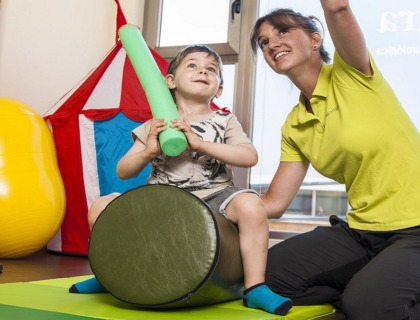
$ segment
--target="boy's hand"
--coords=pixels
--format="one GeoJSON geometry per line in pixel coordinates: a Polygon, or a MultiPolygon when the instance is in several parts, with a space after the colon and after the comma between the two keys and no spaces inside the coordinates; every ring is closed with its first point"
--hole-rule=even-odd
{"type": "Polygon", "coordinates": [[[183,131],[186,137],[188,142],[188,146],[187,150],[193,151],[197,151],[199,149],[203,142],[199,136],[191,129],[191,126],[187,119],[175,119],[173,120],[172,121],[171,128],[175,128],[180,131],[183,131]]]}
{"type": "Polygon", "coordinates": [[[151,125],[150,130],[147,137],[146,145],[146,149],[151,155],[156,156],[160,155],[162,153],[160,145],[158,138],[159,133],[165,130],[167,126],[167,123],[162,119],[157,119],[153,118],[151,125]]]}

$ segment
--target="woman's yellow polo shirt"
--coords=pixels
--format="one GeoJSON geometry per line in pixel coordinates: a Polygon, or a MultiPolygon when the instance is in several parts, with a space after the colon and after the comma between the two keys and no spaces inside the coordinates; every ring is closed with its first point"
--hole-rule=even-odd
{"type": "Polygon", "coordinates": [[[385,80],[372,59],[373,76],[366,76],[348,65],[335,53],[333,65],[323,65],[313,96],[310,100],[314,114],[306,111],[303,95],[288,116],[282,128],[281,161],[289,162],[309,160],[313,167],[324,176],[345,184],[351,209],[346,216],[351,227],[359,230],[385,231],[403,229],[420,225],[420,134],[404,110],[391,88],[385,80]]]}

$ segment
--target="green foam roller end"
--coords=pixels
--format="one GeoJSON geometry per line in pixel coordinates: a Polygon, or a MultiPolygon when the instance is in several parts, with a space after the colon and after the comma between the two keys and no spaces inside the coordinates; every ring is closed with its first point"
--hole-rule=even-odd
{"type": "Polygon", "coordinates": [[[186,149],[187,145],[186,140],[182,138],[177,137],[173,137],[160,144],[163,151],[165,155],[170,156],[177,156],[181,154],[186,149]]]}

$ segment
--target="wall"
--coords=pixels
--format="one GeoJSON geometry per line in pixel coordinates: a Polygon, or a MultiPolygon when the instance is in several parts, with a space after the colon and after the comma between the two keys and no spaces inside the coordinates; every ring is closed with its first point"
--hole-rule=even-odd
{"type": "MultiPolygon", "coordinates": [[[[50,108],[104,58],[115,42],[116,24],[116,4],[114,0],[1,0],[0,5],[0,96],[17,100],[26,104],[42,115],[50,108]]],[[[141,26],[143,21],[144,0],[119,0],[128,22],[141,26]]]]}

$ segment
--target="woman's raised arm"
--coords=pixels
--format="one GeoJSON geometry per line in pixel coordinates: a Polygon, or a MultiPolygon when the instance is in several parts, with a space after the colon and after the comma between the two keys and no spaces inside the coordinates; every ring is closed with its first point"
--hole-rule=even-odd
{"type": "Polygon", "coordinates": [[[329,32],[336,50],[342,59],[347,63],[366,75],[371,75],[372,71],[370,63],[369,55],[363,33],[350,7],[349,0],[321,0],[321,2],[329,32]]]}

